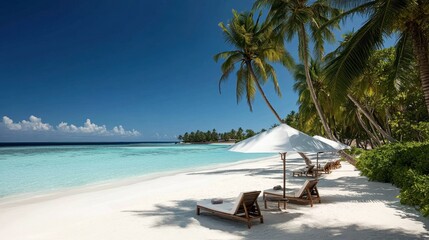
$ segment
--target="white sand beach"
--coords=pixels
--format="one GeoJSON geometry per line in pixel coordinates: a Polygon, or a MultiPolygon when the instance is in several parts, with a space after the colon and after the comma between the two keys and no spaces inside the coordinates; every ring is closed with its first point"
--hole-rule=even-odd
{"type": "MultiPolygon", "coordinates": [[[[46,197],[23,200],[0,200],[0,238],[10,240],[41,239],[45,240],[88,239],[267,239],[429,239],[429,218],[422,217],[414,208],[401,205],[396,197],[399,193],[398,189],[390,184],[370,182],[350,165],[342,162],[342,168],[322,176],[318,185],[322,203],[313,206],[289,204],[287,210],[283,211],[276,209],[276,204],[271,203],[268,210],[263,211],[264,223],[255,222],[250,230],[245,223],[224,219],[207,214],[197,216],[195,212],[196,201],[214,198],[234,199],[240,192],[267,189],[282,183],[282,164],[278,156],[268,159],[244,162],[238,164],[218,167],[212,169],[193,171],[139,181],[63,192],[46,197]]],[[[299,188],[306,179],[305,177],[292,177],[288,171],[287,188],[299,188]]],[[[287,163],[288,170],[304,164],[296,155],[289,155],[287,163]]],[[[263,209],[262,196],[258,201],[263,209]]]]}

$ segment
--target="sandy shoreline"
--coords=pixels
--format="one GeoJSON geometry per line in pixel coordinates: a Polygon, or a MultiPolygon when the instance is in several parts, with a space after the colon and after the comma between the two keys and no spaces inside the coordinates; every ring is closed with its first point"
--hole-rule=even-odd
{"type": "MultiPolygon", "coordinates": [[[[217,166],[210,169],[200,169],[147,179],[140,179],[133,182],[125,182],[78,190],[35,200],[29,199],[25,201],[0,204],[0,236],[4,239],[232,239],[324,239],[328,238],[341,239],[420,239],[429,238],[429,219],[421,217],[413,208],[401,205],[396,197],[399,193],[398,189],[389,184],[370,182],[351,166],[345,163],[342,168],[322,177],[319,186],[322,202],[313,207],[289,204],[287,211],[279,211],[274,208],[262,211],[265,219],[265,224],[256,223],[249,231],[245,224],[206,215],[195,216],[195,202],[216,197],[227,198],[235,198],[241,191],[262,190],[280,184],[282,179],[281,162],[276,156],[269,159],[254,161],[246,161],[226,166],[217,166]]],[[[299,187],[306,178],[294,178],[288,173],[288,187],[299,187]]],[[[292,155],[288,164],[289,170],[304,163],[301,159],[293,159],[292,155]]]]}

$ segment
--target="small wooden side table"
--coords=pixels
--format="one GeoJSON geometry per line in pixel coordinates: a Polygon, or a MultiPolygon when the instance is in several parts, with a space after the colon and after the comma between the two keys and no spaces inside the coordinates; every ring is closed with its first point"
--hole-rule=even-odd
{"type": "Polygon", "coordinates": [[[264,197],[264,206],[266,210],[267,208],[267,202],[277,202],[278,207],[280,210],[280,203],[283,202],[283,206],[285,210],[287,207],[287,203],[290,201],[286,198],[285,198],[268,194],[265,194],[264,197]]]}

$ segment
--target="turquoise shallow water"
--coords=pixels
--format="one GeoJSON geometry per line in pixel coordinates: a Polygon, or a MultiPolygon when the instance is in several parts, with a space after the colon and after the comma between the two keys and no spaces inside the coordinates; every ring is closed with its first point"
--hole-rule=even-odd
{"type": "Polygon", "coordinates": [[[25,193],[34,193],[68,188],[106,181],[163,172],[206,166],[223,163],[230,163],[246,159],[253,159],[268,156],[267,154],[246,154],[227,151],[228,146],[220,145],[186,145],[164,144],[130,144],[127,145],[66,146],[11,147],[0,148],[0,198],[25,193]]]}

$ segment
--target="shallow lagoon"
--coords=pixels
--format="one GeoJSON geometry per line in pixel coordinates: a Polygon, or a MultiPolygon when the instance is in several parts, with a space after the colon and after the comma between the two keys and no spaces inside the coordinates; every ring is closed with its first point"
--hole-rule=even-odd
{"type": "Polygon", "coordinates": [[[249,154],[237,153],[228,151],[228,146],[222,145],[185,145],[170,143],[138,143],[140,144],[101,145],[45,146],[5,147],[0,148],[0,197],[4,197],[24,193],[33,193],[70,188],[113,180],[171,171],[176,171],[224,163],[231,163],[247,159],[254,159],[271,155],[267,154],[249,154]]]}

